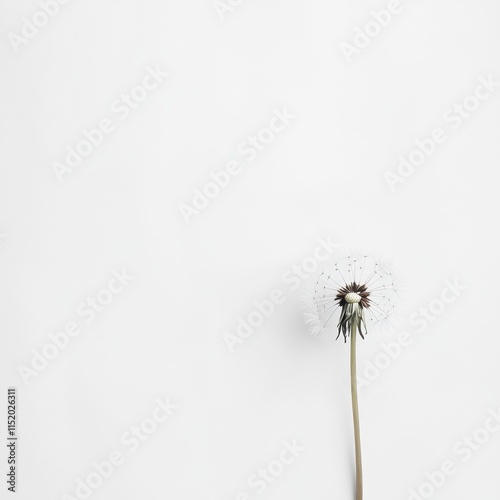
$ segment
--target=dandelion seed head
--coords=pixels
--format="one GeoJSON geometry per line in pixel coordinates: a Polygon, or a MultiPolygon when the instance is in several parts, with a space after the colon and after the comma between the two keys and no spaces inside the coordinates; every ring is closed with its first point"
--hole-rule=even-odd
{"type": "Polygon", "coordinates": [[[303,297],[305,319],[309,326],[312,335],[323,340],[338,338],[342,332],[345,341],[349,335],[352,322],[356,322],[357,330],[363,338],[365,334],[386,328],[394,321],[400,301],[400,285],[392,266],[387,260],[376,258],[367,253],[359,252],[350,252],[342,256],[337,256],[325,263],[317,275],[313,277],[307,287],[303,297]]]}

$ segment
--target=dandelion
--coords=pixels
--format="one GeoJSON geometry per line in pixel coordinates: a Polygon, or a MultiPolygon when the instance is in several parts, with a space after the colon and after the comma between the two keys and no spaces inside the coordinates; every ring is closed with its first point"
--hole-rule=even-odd
{"type": "Polygon", "coordinates": [[[363,493],[361,446],[357,389],[356,350],[356,341],[358,333],[364,339],[367,334],[392,322],[399,299],[398,291],[399,286],[389,265],[366,254],[351,253],[345,257],[336,259],[332,264],[328,265],[314,281],[306,301],[305,317],[313,336],[326,340],[333,338],[338,339],[342,333],[345,343],[350,336],[351,342],[350,359],[351,391],[355,446],[356,472],[356,500],[362,500],[363,493]]]}

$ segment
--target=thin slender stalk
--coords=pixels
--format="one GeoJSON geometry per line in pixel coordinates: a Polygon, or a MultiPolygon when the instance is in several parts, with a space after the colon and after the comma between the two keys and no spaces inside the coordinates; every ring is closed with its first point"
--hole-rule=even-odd
{"type": "Polygon", "coordinates": [[[363,500],[363,495],[362,466],[361,447],[358,400],[357,391],[357,380],[356,357],[356,345],[357,331],[355,322],[352,320],[350,333],[351,337],[350,368],[351,368],[351,392],[353,416],[355,447],[356,477],[356,500],[363,500]]]}

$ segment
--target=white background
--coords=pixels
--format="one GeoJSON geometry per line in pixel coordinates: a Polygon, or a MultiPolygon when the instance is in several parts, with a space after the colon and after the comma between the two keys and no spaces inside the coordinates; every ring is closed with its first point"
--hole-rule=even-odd
{"type": "MultiPolygon", "coordinates": [[[[345,245],[365,245],[397,261],[407,278],[407,301],[398,329],[384,336],[371,335],[359,347],[359,376],[402,331],[413,340],[360,394],[366,499],[408,499],[447,458],[456,463],[456,471],[432,497],[443,499],[494,498],[498,491],[500,433],[494,434],[466,462],[452,450],[457,442],[482,427],[490,411],[500,409],[497,316],[500,87],[456,130],[442,120],[445,112],[475,92],[479,77],[500,79],[500,4],[494,0],[401,1],[402,11],[348,63],[341,50],[387,1],[246,0],[220,18],[211,1],[73,0],[15,52],[11,38],[41,9],[35,1],[3,0],[1,8],[1,147],[0,220],[2,408],[6,408],[6,387],[19,387],[18,499],[50,500],[75,495],[76,481],[92,473],[92,462],[105,460],[114,449],[122,452],[127,459],[91,496],[97,499],[243,500],[238,493],[271,500],[353,499],[353,447],[348,371],[348,347],[340,342],[324,345],[309,336],[298,305],[299,293],[281,280],[283,273],[312,254],[320,236],[345,245]],[[449,138],[393,192],[383,172],[397,172],[398,158],[415,150],[414,140],[428,137],[436,127],[446,128],[449,138]],[[231,354],[222,336],[235,332],[239,316],[246,317],[274,289],[282,290],[287,300],[231,354]],[[69,321],[77,321],[83,332],[24,385],[18,371],[69,321]],[[123,433],[153,413],[156,398],[169,396],[180,408],[133,453],[120,441],[123,433]],[[178,209],[233,159],[243,168],[208,206],[186,223],[178,209]],[[58,182],[53,166],[106,116],[117,126],[82,162],[58,182]],[[89,325],[75,312],[79,304],[106,286],[114,270],[124,269],[135,278],[89,325]],[[238,152],[239,144],[268,125],[274,110],[285,108],[296,117],[252,163],[238,152]],[[250,476],[279,456],[283,441],[296,441],[307,449],[260,494],[247,483],[250,476]],[[111,104],[141,82],[149,67],[158,66],[171,74],[123,121],[111,104]],[[420,330],[408,318],[440,296],[448,279],[467,288],[420,330]]],[[[2,440],[1,469],[6,472],[6,449],[2,440]]],[[[6,435],[6,409],[2,409],[1,436],[6,435]]],[[[2,479],[1,497],[10,495],[2,479]]]]}

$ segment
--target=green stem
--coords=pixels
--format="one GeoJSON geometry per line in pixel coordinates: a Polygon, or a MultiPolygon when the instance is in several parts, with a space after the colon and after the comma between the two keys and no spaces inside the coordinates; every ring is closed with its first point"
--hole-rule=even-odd
{"type": "Polygon", "coordinates": [[[363,500],[362,468],[361,445],[359,418],[359,413],[357,391],[357,380],[356,357],[356,345],[357,331],[355,322],[353,321],[350,328],[351,342],[350,364],[351,372],[351,392],[354,430],[355,444],[356,477],[356,500],[363,500]]]}

